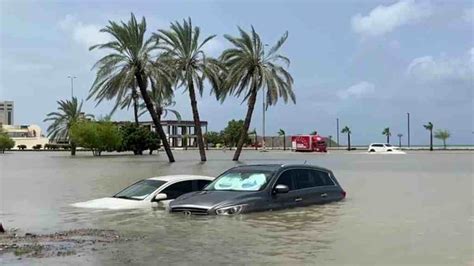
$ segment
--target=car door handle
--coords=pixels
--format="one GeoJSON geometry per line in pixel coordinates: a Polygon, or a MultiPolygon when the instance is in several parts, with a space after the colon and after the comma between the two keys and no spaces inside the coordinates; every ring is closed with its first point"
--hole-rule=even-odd
{"type": "Polygon", "coordinates": [[[302,198],[298,197],[300,198],[295,198],[295,202],[303,201],[302,200],[302,198]]]}
{"type": "Polygon", "coordinates": [[[322,197],[324,198],[328,196],[327,193],[322,193],[321,196],[322,197]]]}

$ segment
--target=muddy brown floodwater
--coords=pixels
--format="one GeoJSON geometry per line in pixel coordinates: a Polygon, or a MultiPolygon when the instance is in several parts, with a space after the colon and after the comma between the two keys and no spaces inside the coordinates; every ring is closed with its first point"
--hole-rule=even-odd
{"type": "Polygon", "coordinates": [[[343,151],[324,154],[294,153],[278,151],[266,153],[247,151],[243,154],[241,163],[304,163],[315,164],[332,169],[348,195],[346,200],[332,204],[272,212],[256,213],[231,217],[186,217],[168,214],[161,210],[108,211],[73,208],[69,204],[111,195],[137,180],[153,176],[172,174],[193,174],[216,175],[236,164],[230,160],[233,152],[209,151],[207,163],[198,163],[198,153],[194,151],[175,151],[177,162],[169,165],[164,155],[144,156],[110,155],[95,159],[85,152],[73,159],[63,152],[12,152],[0,156],[0,220],[6,229],[18,228],[18,232],[28,232],[39,235],[53,235],[57,232],[87,228],[132,237],[130,241],[111,241],[98,248],[94,245],[86,245],[66,254],[39,258],[32,256],[16,256],[12,253],[0,253],[0,264],[27,264],[60,265],[64,264],[99,265],[134,264],[271,264],[320,264],[324,265],[359,264],[393,265],[406,264],[473,265],[473,232],[473,172],[474,152],[414,152],[403,155],[374,155],[356,151],[348,153],[343,151]]]}

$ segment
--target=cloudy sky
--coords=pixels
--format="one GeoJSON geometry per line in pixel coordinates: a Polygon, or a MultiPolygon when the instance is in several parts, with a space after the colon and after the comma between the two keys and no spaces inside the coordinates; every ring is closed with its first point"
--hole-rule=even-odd
{"type": "MultiPolygon", "coordinates": [[[[149,33],[168,26],[170,22],[190,17],[205,35],[219,35],[204,50],[215,57],[229,45],[222,34],[237,34],[237,25],[248,29],[252,24],[266,43],[272,44],[288,29],[289,37],[281,52],[291,59],[290,71],[295,79],[294,89],[297,96],[297,105],[280,103],[267,112],[267,135],[283,127],[289,134],[306,133],[316,129],[323,135],[336,135],[336,118],[340,119],[341,127],[347,125],[352,129],[354,143],[360,144],[385,140],[381,133],[384,127],[390,127],[394,137],[398,133],[406,134],[406,113],[411,112],[412,144],[428,144],[428,134],[421,125],[431,120],[436,128],[450,129],[452,136],[450,143],[473,144],[474,106],[473,102],[474,60],[474,7],[472,1],[417,1],[413,0],[385,1],[354,0],[348,1],[188,1],[47,1],[1,0],[0,8],[0,100],[15,100],[15,123],[37,123],[44,128],[48,125],[42,122],[46,114],[56,109],[56,100],[70,98],[69,75],[77,76],[75,83],[75,96],[86,99],[95,74],[92,65],[101,56],[100,52],[88,52],[88,46],[106,41],[109,37],[97,32],[111,20],[126,20],[132,12],[147,19],[149,33]]],[[[199,101],[201,118],[210,122],[210,130],[220,130],[231,119],[244,118],[246,108],[239,99],[231,98],[221,105],[206,93],[199,101]]],[[[185,118],[192,119],[187,95],[178,90],[176,94],[177,108],[185,118]]],[[[104,103],[96,107],[94,102],[88,101],[84,103],[85,111],[96,115],[106,115],[111,109],[112,103],[104,103]]],[[[252,128],[261,131],[261,104],[253,118],[252,128]]],[[[132,112],[124,110],[115,114],[114,120],[132,119],[132,112]]],[[[341,135],[341,142],[345,144],[345,138],[341,135]]]]}

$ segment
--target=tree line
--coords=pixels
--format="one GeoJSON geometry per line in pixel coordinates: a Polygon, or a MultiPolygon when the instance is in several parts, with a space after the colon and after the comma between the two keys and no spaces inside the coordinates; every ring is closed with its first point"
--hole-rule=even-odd
{"type": "MultiPolygon", "coordinates": [[[[429,137],[430,141],[429,148],[430,146],[430,151],[433,151],[433,137],[442,141],[444,149],[446,149],[446,141],[451,135],[449,131],[445,129],[441,129],[437,130],[433,135],[433,129],[434,127],[431,121],[426,124],[422,126],[429,131],[429,137]]],[[[351,136],[352,132],[350,128],[347,126],[343,127],[340,133],[347,134],[347,143],[348,145],[347,150],[351,150],[351,136]]],[[[389,127],[385,127],[382,132],[382,135],[386,136],[386,143],[390,144],[390,138],[392,134],[389,127]]],[[[396,135],[399,139],[399,144],[400,148],[402,146],[401,141],[402,136],[403,138],[403,134],[400,133],[396,135]]]]}
{"type": "MultiPolygon", "coordinates": [[[[115,100],[114,110],[133,106],[135,121],[138,125],[138,111],[141,105],[151,117],[169,161],[174,162],[175,160],[166,136],[160,122],[168,103],[172,102],[175,91],[182,89],[188,94],[193,116],[201,161],[206,161],[204,138],[201,127],[197,98],[203,95],[205,87],[209,87],[218,102],[223,102],[229,96],[241,97],[247,105],[247,110],[239,138],[235,140],[237,148],[233,157],[235,161],[239,160],[250,125],[258,94],[263,92],[266,99],[266,107],[275,105],[280,98],[285,102],[296,100],[293,90],[293,78],[287,70],[291,60],[278,52],[289,36],[287,32],[269,49],[252,26],[249,32],[238,27],[238,34],[234,36],[225,34],[224,37],[233,47],[224,50],[218,58],[209,57],[202,48],[217,35],[212,35],[201,38],[201,29],[193,25],[191,19],[171,23],[169,29],[157,29],[148,39],[145,35],[147,28],[145,17],[138,22],[133,13],[127,22],[111,22],[100,31],[109,35],[113,39],[109,42],[92,46],[89,50],[104,50],[108,53],[96,62],[93,67],[97,72],[88,99],[94,99],[98,104],[105,100],[115,100]]],[[[46,121],[53,121],[48,132],[52,139],[68,138],[70,129],[77,119],[63,110],[59,110],[62,116],[70,116],[73,123],[61,118],[57,112],[48,114],[46,121]]],[[[78,107],[77,99],[63,102],[78,107]]]]}

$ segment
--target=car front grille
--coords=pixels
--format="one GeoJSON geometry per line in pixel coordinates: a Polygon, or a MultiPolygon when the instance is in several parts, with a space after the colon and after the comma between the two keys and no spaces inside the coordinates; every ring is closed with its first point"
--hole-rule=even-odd
{"type": "Polygon", "coordinates": [[[171,212],[174,213],[181,213],[187,215],[208,215],[208,209],[202,208],[183,207],[174,207],[176,208],[171,208],[171,212]]]}

